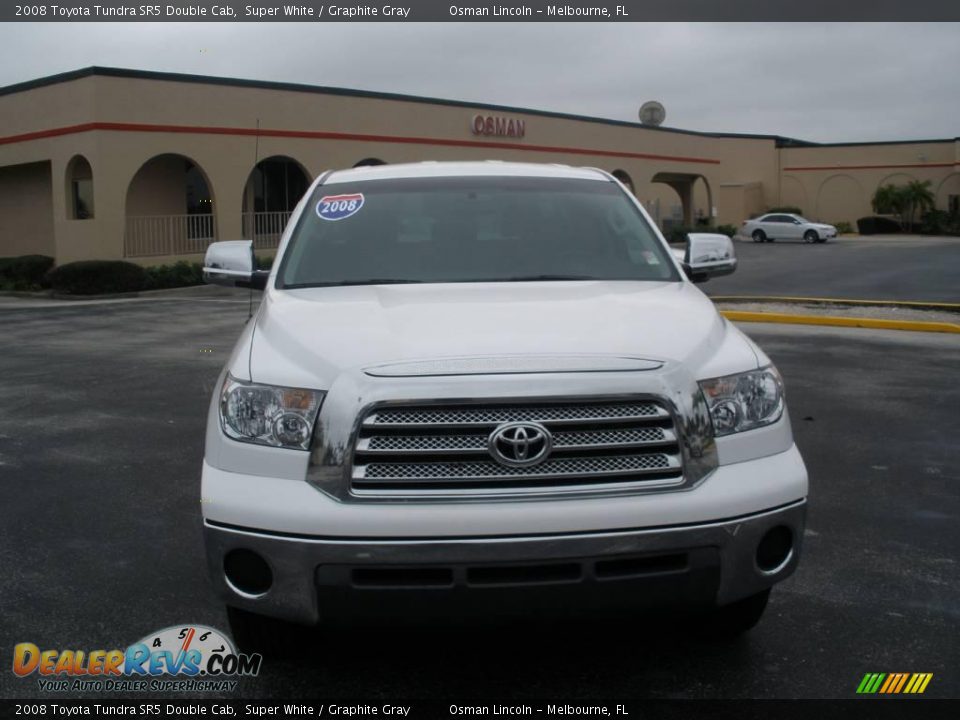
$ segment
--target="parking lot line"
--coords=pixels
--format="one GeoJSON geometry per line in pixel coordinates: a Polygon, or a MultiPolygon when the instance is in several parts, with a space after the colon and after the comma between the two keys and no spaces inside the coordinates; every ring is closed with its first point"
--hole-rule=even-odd
{"type": "Polygon", "coordinates": [[[710,298],[715,302],[791,302],[874,306],[886,306],[922,309],[940,309],[950,311],[960,311],[960,303],[953,303],[918,301],[877,300],[846,299],[834,298],[783,296],[751,296],[737,295],[733,296],[717,295],[711,295],[710,298]]]}
{"type": "Polygon", "coordinates": [[[864,318],[776,313],[722,310],[721,314],[729,320],[740,322],[747,322],[812,325],[912,331],[960,334],[960,324],[943,322],[908,321],[871,318],[864,318]]]}

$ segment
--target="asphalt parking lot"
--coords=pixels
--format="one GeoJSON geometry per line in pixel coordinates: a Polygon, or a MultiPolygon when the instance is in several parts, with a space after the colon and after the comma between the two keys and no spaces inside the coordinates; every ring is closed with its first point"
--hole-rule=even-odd
{"type": "MultiPolygon", "coordinates": [[[[763,622],[744,641],[716,645],[656,629],[656,618],[636,623],[596,619],[559,626],[538,622],[488,627],[447,627],[425,623],[393,630],[343,629],[325,634],[303,634],[308,651],[294,660],[266,663],[259,677],[243,682],[236,697],[466,698],[801,697],[850,698],[865,672],[934,672],[926,697],[956,697],[960,692],[960,647],[955,640],[960,608],[960,468],[960,390],[956,382],[960,345],[953,335],[744,324],[785,376],[796,438],[808,465],[812,483],[804,558],[797,573],[775,591],[763,622]]],[[[225,614],[208,587],[200,533],[199,476],[206,408],[219,370],[247,318],[244,299],[201,293],[202,297],[98,304],[73,303],[2,310],[6,344],[0,359],[0,480],[6,495],[0,509],[0,656],[8,664],[14,643],[29,641],[48,648],[121,648],[157,629],[190,621],[227,629],[225,614]]],[[[44,697],[34,679],[22,680],[0,671],[0,697],[44,697]]],[[[796,248],[804,253],[840,251],[831,245],[796,248]]],[[[757,250],[782,252],[778,244],[757,250]]]]}
{"type": "Polygon", "coordinates": [[[749,240],[735,242],[739,264],[736,274],[711,280],[703,289],[710,295],[788,296],[901,301],[960,302],[960,238],[943,238],[904,235],[885,236],[842,237],[823,244],[807,244],[802,241],[780,241],[758,244],[749,240]]]}

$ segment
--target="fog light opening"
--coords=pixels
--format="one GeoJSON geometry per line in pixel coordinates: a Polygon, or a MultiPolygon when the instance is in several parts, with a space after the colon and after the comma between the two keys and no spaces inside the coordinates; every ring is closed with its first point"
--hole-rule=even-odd
{"type": "Polygon", "coordinates": [[[229,586],[240,595],[251,598],[261,597],[269,591],[273,581],[272,570],[264,558],[255,552],[245,549],[234,549],[227,553],[224,559],[224,575],[229,586]]]}
{"type": "Polygon", "coordinates": [[[793,555],[793,534],[790,528],[781,525],[773,528],[766,532],[757,547],[756,562],[758,569],[765,575],[775,574],[781,571],[790,561],[793,555]]]}

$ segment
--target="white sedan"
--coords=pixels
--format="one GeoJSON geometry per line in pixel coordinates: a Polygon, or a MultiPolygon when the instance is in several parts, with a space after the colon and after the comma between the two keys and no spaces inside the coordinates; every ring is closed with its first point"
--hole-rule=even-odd
{"type": "Polygon", "coordinates": [[[837,228],[831,225],[812,222],[796,214],[770,213],[744,222],[740,229],[738,234],[744,237],[751,237],[754,242],[771,242],[777,239],[801,239],[809,243],[822,243],[837,236],[837,228]]]}

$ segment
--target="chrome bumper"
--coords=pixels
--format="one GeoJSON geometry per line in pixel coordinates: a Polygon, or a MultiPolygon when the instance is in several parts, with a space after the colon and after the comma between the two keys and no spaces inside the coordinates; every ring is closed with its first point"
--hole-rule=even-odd
{"type": "Polygon", "coordinates": [[[599,595],[619,587],[637,588],[668,579],[699,595],[704,602],[725,605],[767,588],[791,575],[799,559],[807,502],[801,500],[782,507],[742,517],[712,523],[622,531],[552,535],[442,539],[348,539],[283,535],[205,522],[204,530],[209,569],[214,588],[227,604],[261,614],[313,625],[326,615],[328,598],[384,592],[409,594],[413,590],[424,590],[435,598],[450,589],[466,595],[535,589],[542,595],[574,588],[582,595],[599,595]],[[224,558],[231,550],[251,550],[265,559],[272,572],[272,586],[258,597],[240,592],[224,577],[224,558]],[[432,587],[357,587],[357,570],[450,568],[450,583],[432,587]],[[565,578],[480,586],[470,583],[470,568],[485,571],[534,565],[546,566],[563,561],[582,570],[565,578]],[[785,561],[772,571],[764,572],[756,564],[757,547],[765,532],[781,525],[790,529],[794,545],[785,561]],[[613,576],[599,572],[601,567],[636,567],[639,571],[613,576]],[[656,557],[686,558],[684,564],[658,565],[656,557]]]}

